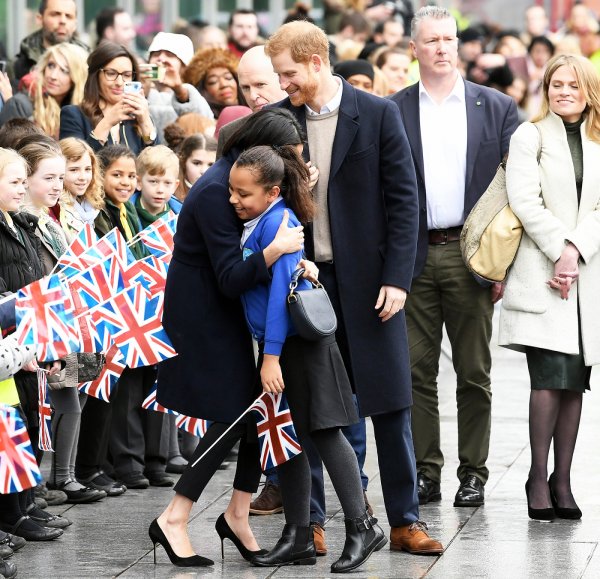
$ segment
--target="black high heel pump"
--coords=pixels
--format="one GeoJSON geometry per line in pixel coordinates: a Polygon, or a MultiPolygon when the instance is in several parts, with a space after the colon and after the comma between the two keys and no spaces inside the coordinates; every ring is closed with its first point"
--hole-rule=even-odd
{"type": "Polygon", "coordinates": [[[255,551],[251,551],[246,548],[230,527],[225,518],[223,512],[218,518],[215,524],[215,529],[221,540],[221,545],[222,557],[224,560],[224,540],[227,538],[234,544],[242,556],[247,561],[251,561],[254,556],[266,554],[268,552],[266,549],[262,549],[255,551]]]}
{"type": "Polygon", "coordinates": [[[194,555],[189,557],[180,557],[174,552],[169,542],[164,533],[158,524],[157,519],[154,519],[149,528],[149,536],[153,543],[154,551],[154,564],[156,564],[156,547],[157,543],[162,545],[172,564],[181,567],[201,567],[214,565],[214,561],[198,555],[194,555]]]}
{"type": "Polygon", "coordinates": [[[527,499],[528,511],[528,517],[535,520],[550,521],[554,520],[556,516],[554,508],[535,509],[530,507],[529,494],[529,478],[525,484],[525,490],[527,499]]]}
{"type": "Polygon", "coordinates": [[[582,516],[582,512],[577,506],[574,508],[567,508],[559,507],[557,499],[555,495],[553,485],[554,477],[554,473],[552,473],[549,478],[548,482],[550,491],[550,496],[553,507],[557,517],[563,519],[574,520],[579,520],[582,516]]]}

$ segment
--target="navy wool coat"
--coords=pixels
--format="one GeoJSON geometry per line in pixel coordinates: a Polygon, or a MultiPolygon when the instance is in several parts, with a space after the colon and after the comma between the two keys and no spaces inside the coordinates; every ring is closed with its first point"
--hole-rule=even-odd
{"type": "MultiPolygon", "coordinates": [[[[508,151],[511,136],[518,126],[517,109],[514,100],[496,90],[465,81],[465,92],[467,119],[467,151],[464,208],[465,219],[490,184],[503,157],[508,151]]],[[[419,84],[417,83],[389,97],[399,107],[410,144],[416,170],[419,196],[419,229],[418,248],[414,273],[415,278],[422,272],[427,257],[428,247],[427,209],[423,155],[420,129],[419,102],[419,84]]]]}
{"type": "Polygon", "coordinates": [[[179,355],[159,364],[157,398],[160,404],[186,415],[224,423],[234,422],[255,398],[256,373],[252,343],[239,296],[255,285],[268,282],[270,278],[262,253],[256,253],[243,262],[240,242],[242,226],[229,202],[228,182],[229,172],[236,157],[230,154],[216,162],[191,189],[183,204],[178,221],[174,250],[167,277],[163,325],[179,355]]]}
{"type": "MultiPolygon", "coordinates": [[[[335,270],[342,311],[336,313],[343,317],[349,344],[352,374],[362,416],[392,412],[412,405],[411,380],[405,317],[403,310],[383,324],[375,308],[381,285],[390,285],[410,290],[416,248],[418,209],[415,173],[408,142],[397,107],[391,102],[358,90],[343,80],[343,92],[332,153],[328,192],[328,202],[335,270]]],[[[276,106],[288,108],[306,128],[305,106],[295,107],[286,99],[276,106]]],[[[312,232],[309,226],[305,231],[308,259],[314,259],[312,232]]],[[[304,150],[305,158],[310,158],[307,145],[304,150]]]]}

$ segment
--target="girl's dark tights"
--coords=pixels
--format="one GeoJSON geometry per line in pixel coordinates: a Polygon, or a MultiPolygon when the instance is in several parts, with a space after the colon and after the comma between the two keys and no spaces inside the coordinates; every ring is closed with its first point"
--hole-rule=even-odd
{"type": "MultiPolygon", "coordinates": [[[[351,446],[338,427],[314,432],[309,435],[327,470],[341,505],[346,518],[357,518],[365,514],[365,506],[363,492],[358,465],[355,454],[351,446]]],[[[308,526],[310,522],[310,506],[311,476],[309,462],[304,452],[297,456],[277,467],[286,522],[300,526],[308,526]]]]}

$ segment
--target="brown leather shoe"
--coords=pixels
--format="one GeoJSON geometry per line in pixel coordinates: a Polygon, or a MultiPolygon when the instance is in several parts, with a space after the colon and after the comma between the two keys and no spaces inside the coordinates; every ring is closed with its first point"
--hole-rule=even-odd
{"type": "Polygon", "coordinates": [[[251,502],[249,510],[250,514],[255,515],[270,515],[283,512],[283,507],[281,493],[279,487],[268,480],[265,484],[261,493],[255,500],[251,502]]]}
{"type": "Polygon", "coordinates": [[[398,527],[392,527],[390,535],[390,549],[405,551],[412,554],[427,555],[438,555],[443,553],[443,547],[441,543],[429,537],[427,533],[427,525],[421,521],[417,521],[409,525],[398,527]]]}
{"type": "Polygon", "coordinates": [[[312,522],[313,529],[314,543],[317,556],[322,556],[326,555],[328,550],[325,540],[325,531],[323,527],[318,523],[312,522]]]}

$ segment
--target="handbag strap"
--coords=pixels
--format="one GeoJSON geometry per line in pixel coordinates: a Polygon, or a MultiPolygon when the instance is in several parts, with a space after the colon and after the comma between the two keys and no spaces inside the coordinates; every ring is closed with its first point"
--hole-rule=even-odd
{"type": "MultiPolygon", "coordinates": [[[[541,159],[542,145],[542,135],[537,123],[531,123],[534,125],[538,132],[539,138],[539,143],[537,157],[537,162],[539,166],[539,164],[541,159]]],[[[506,168],[506,164],[508,157],[508,152],[507,152],[501,162],[500,165],[505,171],[506,168]]]]}
{"type": "Polygon", "coordinates": [[[297,287],[298,281],[300,277],[300,276],[304,274],[305,270],[304,268],[297,268],[293,273],[291,277],[290,286],[289,286],[292,291],[297,287]]]}
{"type": "MultiPolygon", "coordinates": [[[[305,273],[305,268],[298,268],[293,272],[289,286],[290,291],[290,295],[292,295],[298,284],[299,278],[305,273]]],[[[322,284],[319,282],[311,282],[314,288],[323,288],[322,284]]]]}
{"type": "Polygon", "coordinates": [[[538,123],[533,123],[536,128],[538,132],[539,138],[539,144],[537,156],[537,161],[538,165],[539,165],[541,157],[542,147],[542,134],[537,124],[538,123]]]}

